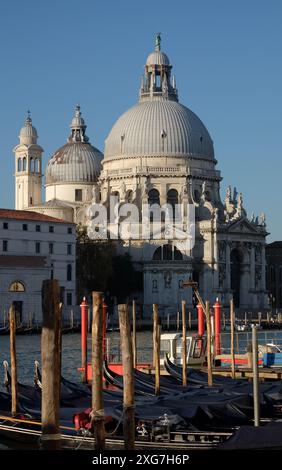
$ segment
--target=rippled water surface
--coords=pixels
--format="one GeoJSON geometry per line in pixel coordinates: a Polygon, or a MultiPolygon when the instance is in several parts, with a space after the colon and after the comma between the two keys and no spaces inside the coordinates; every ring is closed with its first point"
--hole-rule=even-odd
{"type": "MultiPolygon", "coordinates": [[[[40,347],[41,335],[23,335],[16,338],[17,361],[18,375],[18,380],[23,383],[32,384],[34,371],[34,361],[37,360],[41,365],[41,356],[40,347]]],[[[74,334],[67,334],[63,335],[62,344],[62,375],[68,379],[74,381],[80,381],[80,376],[77,370],[81,363],[81,341],[79,332],[74,334]]],[[[151,361],[152,353],[152,333],[150,331],[137,333],[138,353],[138,359],[141,361],[151,361]]],[[[111,332],[107,334],[108,340],[108,349],[110,353],[110,360],[118,361],[120,356],[119,339],[119,332],[111,332]]],[[[9,336],[0,336],[0,366],[3,373],[3,361],[6,360],[10,363],[9,336]]],[[[88,339],[88,359],[91,360],[91,338],[89,334],[88,339]]],[[[3,375],[0,380],[3,381],[3,375]]]]}

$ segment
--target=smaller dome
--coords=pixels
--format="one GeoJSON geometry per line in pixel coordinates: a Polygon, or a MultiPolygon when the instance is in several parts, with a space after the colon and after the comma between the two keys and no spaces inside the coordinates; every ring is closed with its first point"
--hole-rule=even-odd
{"type": "Polygon", "coordinates": [[[146,62],[146,66],[157,65],[170,65],[170,62],[168,57],[166,54],[159,50],[156,50],[150,54],[147,58],[146,62]]]}
{"type": "Polygon", "coordinates": [[[89,183],[96,182],[102,169],[101,162],[103,158],[103,154],[96,148],[91,145],[88,138],[85,133],[87,127],[83,118],[81,117],[80,106],[76,106],[75,114],[70,124],[71,134],[67,143],[55,152],[49,161],[46,170],[46,184],[67,183],[89,183]]]}
{"type": "Polygon", "coordinates": [[[26,118],[24,126],[21,128],[19,136],[20,142],[20,144],[30,145],[35,143],[36,145],[38,136],[36,128],[32,126],[32,120],[30,116],[30,111],[28,111],[28,114],[26,118]]]}
{"type": "Polygon", "coordinates": [[[49,161],[46,170],[46,184],[65,183],[77,183],[96,182],[101,171],[101,162],[103,158],[103,154],[89,143],[77,142],[69,142],[56,151],[49,161]]]}

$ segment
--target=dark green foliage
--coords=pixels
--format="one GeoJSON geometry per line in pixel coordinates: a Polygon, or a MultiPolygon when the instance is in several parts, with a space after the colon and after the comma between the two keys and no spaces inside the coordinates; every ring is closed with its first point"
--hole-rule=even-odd
{"type": "Polygon", "coordinates": [[[77,231],[77,264],[76,268],[77,288],[78,302],[80,302],[84,296],[88,296],[93,291],[101,291],[105,293],[107,297],[117,297],[118,302],[125,302],[128,297],[134,292],[142,290],[142,272],[136,271],[129,254],[120,255],[116,255],[116,247],[115,242],[106,240],[92,241],[87,236],[86,228],[78,226],[77,231]]]}

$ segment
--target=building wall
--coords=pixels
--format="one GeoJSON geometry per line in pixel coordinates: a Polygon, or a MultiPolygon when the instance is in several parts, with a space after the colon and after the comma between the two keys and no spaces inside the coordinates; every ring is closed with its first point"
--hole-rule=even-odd
{"type": "Polygon", "coordinates": [[[57,199],[63,201],[68,201],[73,204],[75,203],[79,204],[80,203],[90,202],[92,198],[93,183],[89,183],[71,183],[48,185],[46,187],[46,202],[53,199],[57,199]],[[75,189],[82,190],[82,201],[76,201],[75,196],[75,189]]]}
{"type": "MultiPolygon", "coordinates": [[[[24,322],[32,312],[36,321],[41,321],[41,289],[43,280],[53,278],[58,280],[63,292],[63,302],[66,309],[73,308],[76,304],[76,274],[75,270],[76,252],[76,233],[74,224],[28,220],[17,220],[9,218],[0,218],[0,309],[4,310],[9,308],[11,300],[18,300],[23,302],[23,318],[24,322]],[[15,281],[22,281],[25,287],[25,292],[9,292],[10,284],[15,281]],[[71,281],[67,278],[68,265],[71,265],[71,281]],[[67,294],[71,294],[71,304],[67,306],[67,294]],[[4,242],[8,242],[7,251],[4,251],[4,242]],[[35,250],[38,243],[40,247],[40,253],[35,250]],[[50,252],[50,244],[53,244],[53,253],[50,252]],[[4,223],[8,223],[8,229],[4,229],[4,223]],[[27,230],[23,230],[23,224],[27,224],[27,230]],[[40,226],[40,231],[36,231],[36,226],[40,226]],[[72,233],[68,233],[68,229],[72,229],[72,233]],[[53,232],[48,231],[53,226],[53,232]]],[[[0,312],[0,323],[1,321],[1,310],[0,312]]]]}

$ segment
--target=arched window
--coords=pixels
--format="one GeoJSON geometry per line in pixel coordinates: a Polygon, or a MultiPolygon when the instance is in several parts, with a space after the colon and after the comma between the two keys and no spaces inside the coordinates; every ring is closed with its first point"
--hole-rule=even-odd
{"type": "Polygon", "coordinates": [[[19,173],[22,169],[22,162],[21,158],[19,158],[17,164],[17,170],[19,173]]]}
{"type": "Polygon", "coordinates": [[[148,204],[151,205],[156,204],[160,205],[160,198],[159,191],[156,189],[151,189],[148,194],[148,204]]]}
{"type": "Polygon", "coordinates": [[[26,171],[26,167],[27,163],[26,157],[24,157],[23,160],[23,171],[26,171]]]}
{"type": "Polygon", "coordinates": [[[183,256],[181,252],[174,246],[170,245],[166,244],[168,245],[163,245],[157,248],[154,253],[153,256],[153,260],[160,260],[164,261],[175,260],[175,261],[184,259],[183,258],[183,256]]]}
{"type": "Polygon", "coordinates": [[[119,192],[117,191],[113,191],[111,195],[115,197],[116,198],[117,198],[118,203],[120,199],[120,197],[119,192]]]}
{"type": "Polygon", "coordinates": [[[175,207],[178,203],[178,194],[177,190],[174,189],[170,189],[167,194],[167,203],[171,205],[173,211],[173,215],[175,218],[175,207]]]}
{"type": "Polygon", "coordinates": [[[14,281],[10,286],[9,291],[12,292],[25,292],[25,288],[24,284],[20,281],[14,281]]]}
{"type": "Polygon", "coordinates": [[[32,157],[30,159],[30,172],[34,172],[34,161],[32,157]]]}
{"type": "Polygon", "coordinates": [[[40,165],[38,157],[37,159],[36,157],[35,162],[34,168],[36,173],[39,173],[40,171],[40,165]]]}
{"type": "Polygon", "coordinates": [[[67,281],[71,281],[72,279],[72,266],[73,265],[69,264],[67,266],[67,281]]]}
{"type": "Polygon", "coordinates": [[[126,197],[126,201],[129,203],[131,203],[133,198],[133,191],[131,190],[130,189],[127,193],[126,197]]]}
{"type": "Polygon", "coordinates": [[[195,202],[198,202],[196,203],[200,202],[200,191],[196,189],[194,191],[194,198],[195,202]]]}

